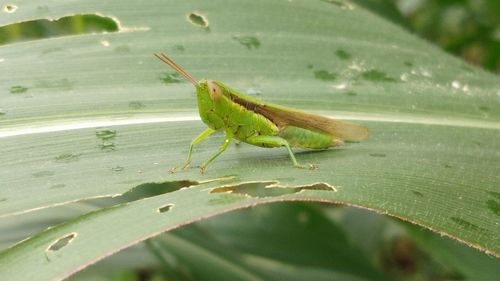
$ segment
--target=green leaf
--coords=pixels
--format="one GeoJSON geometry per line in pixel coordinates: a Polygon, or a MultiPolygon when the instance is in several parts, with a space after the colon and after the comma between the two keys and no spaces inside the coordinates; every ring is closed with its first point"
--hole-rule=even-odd
{"type": "MultiPolygon", "coordinates": [[[[233,176],[231,193],[209,193],[218,183],[196,186],[103,209],[74,219],[38,234],[0,253],[0,279],[49,279],[62,278],[112,253],[157,234],[213,215],[259,204],[288,200],[301,200],[348,204],[370,209],[421,225],[494,255],[500,255],[498,206],[499,176],[500,84],[496,76],[470,67],[396,26],[352,4],[348,8],[323,1],[239,1],[237,6],[231,1],[166,1],[88,1],[78,4],[61,1],[19,4],[16,10],[0,18],[0,26],[35,19],[57,19],[71,15],[97,13],[117,22],[120,31],[60,37],[0,46],[0,144],[0,221],[16,217],[21,223],[25,213],[81,200],[119,195],[144,184],[184,181],[201,182],[233,176]],[[205,128],[197,116],[195,99],[191,85],[177,82],[171,71],[151,55],[160,51],[166,52],[196,78],[206,77],[219,80],[243,92],[253,93],[259,99],[343,119],[352,119],[370,127],[370,140],[327,151],[297,151],[298,162],[319,164],[319,170],[295,170],[283,149],[264,149],[243,144],[231,148],[213,163],[204,176],[196,169],[169,174],[169,168],[183,163],[190,141],[205,128]],[[312,186],[324,190],[265,188],[269,184],[284,186],[312,186]],[[207,23],[206,28],[190,22],[192,12],[207,23]],[[58,250],[48,250],[63,237],[72,237],[58,250]],[[249,181],[263,184],[234,186],[249,181]]],[[[223,139],[218,134],[195,148],[194,163],[200,163],[214,153],[223,139]]]]}

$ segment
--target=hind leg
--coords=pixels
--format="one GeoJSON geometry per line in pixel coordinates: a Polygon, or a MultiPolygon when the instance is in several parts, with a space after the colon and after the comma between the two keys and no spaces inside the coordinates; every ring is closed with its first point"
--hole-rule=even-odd
{"type": "Polygon", "coordinates": [[[281,147],[283,146],[287,148],[290,157],[295,167],[302,168],[306,168],[302,165],[298,164],[298,163],[290,146],[287,140],[278,136],[268,136],[261,135],[257,136],[252,136],[246,139],[245,142],[258,146],[269,147],[281,147]]]}

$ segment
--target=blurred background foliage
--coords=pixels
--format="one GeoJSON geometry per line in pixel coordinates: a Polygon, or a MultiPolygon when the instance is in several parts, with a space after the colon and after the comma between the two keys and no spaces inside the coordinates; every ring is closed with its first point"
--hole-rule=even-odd
{"type": "MultiPolygon", "coordinates": [[[[300,203],[284,203],[259,207],[223,215],[170,232],[119,253],[73,276],[71,280],[192,280],[209,272],[204,268],[198,268],[199,263],[186,261],[181,245],[207,255],[227,259],[233,266],[243,268],[273,281],[273,268],[262,269],[257,257],[282,262],[274,267],[287,266],[300,270],[318,270],[318,281],[324,272],[331,277],[334,272],[352,273],[356,278],[350,280],[487,280],[487,275],[499,271],[489,266],[498,267],[497,260],[424,229],[367,211],[348,207],[337,207],[300,203]],[[310,239],[308,249],[316,254],[310,257],[304,248],[302,259],[292,259],[286,245],[296,247],[295,239],[310,239]],[[346,261],[343,268],[330,268],[340,264],[329,262],[335,258],[346,261]],[[298,232],[302,224],[308,224],[308,230],[299,235],[290,235],[290,232],[298,232]],[[490,267],[485,276],[480,276],[482,267],[490,267]],[[320,251],[310,250],[311,242],[320,251]],[[272,220],[276,221],[274,228],[268,228],[272,220]],[[265,248],[261,246],[262,241],[269,241],[265,248]],[[250,232],[261,229],[260,233],[250,232]],[[291,222],[290,218],[298,218],[291,222]]],[[[468,62],[496,73],[500,73],[500,0],[354,0],[353,2],[436,44],[448,52],[462,58],[468,62]]],[[[76,15],[54,20],[37,20],[0,27],[0,45],[27,40],[74,34],[117,31],[118,27],[112,19],[94,15],[76,15]]],[[[345,6],[347,1],[323,0],[345,6]]],[[[4,6],[4,11],[15,10],[15,6],[4,6]]],[[[280,268],[279,277],[284,271],[280,268]]]]}
{"type": "MultiPolygon", "coordinates": [[[[460,57],[472,64],[479,66],[496,73],[500,73],[500,1],[496,0],[353,0],[353,2],[389,20],[434,43],[450,53],[460,57]]],[[[109,18],[89,14],[64,17],[53,21],[46,20],[37,20],[0,27],[0,45],[18,41],[74,34],[101,32],[111,32],[119,30],[116,22],[109,18]]],[[[337,0],[322,0],[342,6],[349,5],[349,1],[337,0]]],[[[4,11],[14,11],[16,6],[4,6],[4,11]]]]}
{"type": "Polygon", "coordinates": [[[496,73],[500,73],[500,1],[496,0],[365,0],[355,0],[356,4],[364,7],[382,16],[439,46],[448,52],[457,56],[472,64],[482,67],[496,73]]]}

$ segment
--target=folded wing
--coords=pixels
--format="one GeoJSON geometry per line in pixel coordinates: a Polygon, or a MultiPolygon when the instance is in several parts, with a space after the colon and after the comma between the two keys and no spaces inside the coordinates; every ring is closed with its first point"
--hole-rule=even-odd
{"type": "MultiPolygon", "coordinates": [[[[360,125],[343,121],[336,120],[321,116],[281,106],[265,103],[246,96],[241,94],[238,94],[234,91],[225,90],[224,94],[234,102],[267,118],[277,125],[280,129],[289,126],[294,126],[320,132],[327,133],[334,139],[339,139],[345,141],[360,141],[368,138],[369,132],[367,127],[360,125]]],[[[229,89],[221,84],[220,86],[226,89],[229,89]]]]}

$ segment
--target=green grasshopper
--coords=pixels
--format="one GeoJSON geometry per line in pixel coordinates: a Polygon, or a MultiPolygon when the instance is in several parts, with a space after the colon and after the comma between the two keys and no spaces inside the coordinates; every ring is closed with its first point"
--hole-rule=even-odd
{"type": "MultiPolygon", "coordinates": [[[[217,152],[199,166],[202,174],[210,163],[226,150],[230,142],[233,138],[256,146],[269,148],[280,147],[286,147],[294,166],[300,168],[306,167],[297,162],[291,147],[314,149],[325,149],[343,144],[343,141],[359,141],[368,138],[368,129],[364,126],[340,121],[261,101],[242,94],[217,81],[204,79],[198,82],[166,55],[162,53],[154,55],[168,65],[189,81],[195,86],[200,118],[209,127],[192,141],[189,147],[188,157],[183,167],[184,170],[190,165],[193,147],[211,134],[217,131],[223,131],[226,135],[224,140],[217,152]]],[[[316,166],[310,165],[311,169],[316,166]]]]}

